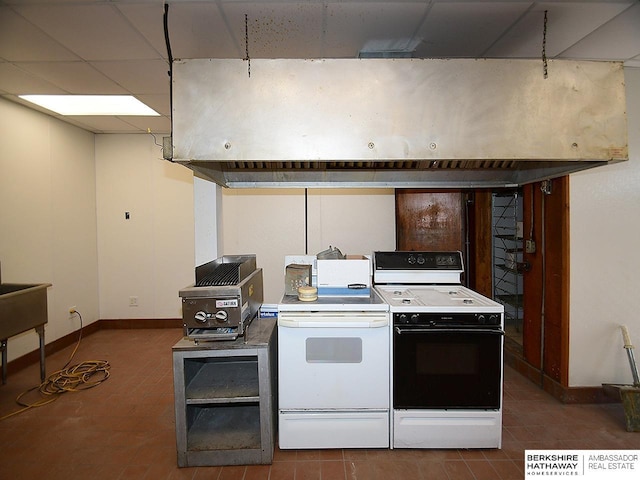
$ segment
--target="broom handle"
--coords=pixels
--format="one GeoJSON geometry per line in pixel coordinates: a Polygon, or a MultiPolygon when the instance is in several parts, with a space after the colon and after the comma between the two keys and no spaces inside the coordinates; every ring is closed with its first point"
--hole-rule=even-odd
{"type": "Polygon", "coordinates": [[[622,334],[624,343],[624,348],[626,349],[628,358],[630,365],[635,386],[640,385],[640,379],[637,368],[634,356],[634,347],[631,341],[629,333],[627,328],[625,325],[621,325],[622,334]]]}

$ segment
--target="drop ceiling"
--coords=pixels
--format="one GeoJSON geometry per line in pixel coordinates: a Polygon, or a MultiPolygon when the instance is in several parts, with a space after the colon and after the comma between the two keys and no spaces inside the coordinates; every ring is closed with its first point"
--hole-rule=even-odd
{"type": "Polygon", "coordinates": [[[622,61],[626,67],[640,67],[640,2],[634,0],[533,2],[516,0],[494,1],[435,0],[417,1],[253,1],[231,0],[203,1],[116,0],[0,0],[0,96],[23,104],[17,94],[131,94],[160,113],[161,117],[64,117],[65,121],[96,133],[170,132],[170,90],[168,54],[163,27],[164,4],[168,3],[168,32],[173,59],[212,58],[235,59],[252,58],[353,58],[369,55],[409,55],[420,58],[542,58],[545,10],[547,14],[545,53],[549,59],[602,60],[622,61]]]}

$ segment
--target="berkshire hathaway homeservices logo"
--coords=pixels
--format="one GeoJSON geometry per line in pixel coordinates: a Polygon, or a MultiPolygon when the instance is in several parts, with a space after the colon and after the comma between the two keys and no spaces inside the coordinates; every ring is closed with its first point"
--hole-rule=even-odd
{"type": "Polygon", "coordinates": [[[544,478],[560,478],[575,477],[584,480],[617,480],[636,479],[640,478],[640,450],[525,450],[525,480],[530,480],[544,478]]]}

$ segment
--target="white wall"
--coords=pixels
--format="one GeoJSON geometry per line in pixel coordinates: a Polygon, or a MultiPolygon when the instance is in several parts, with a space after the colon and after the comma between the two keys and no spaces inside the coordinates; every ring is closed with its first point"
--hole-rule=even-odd
{"type": "MultiPolygon", "coordinates": [[[[48,116],[0,98],[0,143],[2,150],[0,157],[0,260],[2,271],[2,281],[8,283],[52,283],[48,291],[48,323],[44,329],[47,343],[79,329],[78,316],[69,317],[69,307],[76,306],[86,325],[98,320],[98,289],[94,149],[94,135],[48,116]]],[[[11,338],[8,342],[8,360],[12,360],[38,348],[38,336],[33,331],[11,338]]]]}
{"type": "Polygon", "coordinates": [[[633,344],[640,348],[640,315],[638,298],[640,293],[640,69],[626,68],[625,73],[629,137],[629,161],[574,174],[570,179],[570,247],[570,353],[569,386],[598,386],[602,383],[632,383],[630,369],[622,341],[619,325],[624,323],[629,327],[633,344]]]}
{"type": "Polygon", "coordinates": [[[181,303],[178,295],[179,289],[194,282],[194,225],[193,176],[190,170],[162,159],[162,153],[150,135],[111,135],[96,135],[96,178],[100,319],[148,319],[181,317],[181,303]],[[130,297],[137,297],[137,307],[130,304],[130,297]],[[130,218],[125,219],[125,212],[129,212],[130,218]]]}
{"type": "MultiPolygon", "coordinates": [[[[264,290],[264,303],[278,303],[284,292],[284,256],[305,254],[305,202],[304,189],[222,189],[222,235],[221,255],[256,253],[259,267],[263,268],[264,290]]],[[[395,198],[393,189],[308,189],[307,234],[308,253],[313,255],[325,249],[330,245],[337,247],[345,254],[369,254],[374,250],[395,250],[395,198]]]]}
{"type": "Polygon", "coordinates": [[[219,257],[218,253],[219,249],[219,237],[218,233],[221,229],[220,221],[222,216],[221,211],[221,187],[214,183],[194,176],[193,182],[195,237],[195,267],[211,261],[219,257]]]}

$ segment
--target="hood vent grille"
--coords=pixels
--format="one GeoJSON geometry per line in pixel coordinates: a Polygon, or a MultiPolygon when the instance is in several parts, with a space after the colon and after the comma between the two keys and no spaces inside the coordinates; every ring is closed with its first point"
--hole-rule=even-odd
{"type": "Polygon", "coordinates": [[[223,162],[221,166],[224,171],[267,170],[350,170],[354,169],[400,170],[462,169],[514,169],[518,163],[513,160],[469,160],[465,161],[457,160],[432,160],[428,161],[409,160],[405,161],[297,161],[285,161],[281,162],[271,161],[257,161],[223,162]]]}

